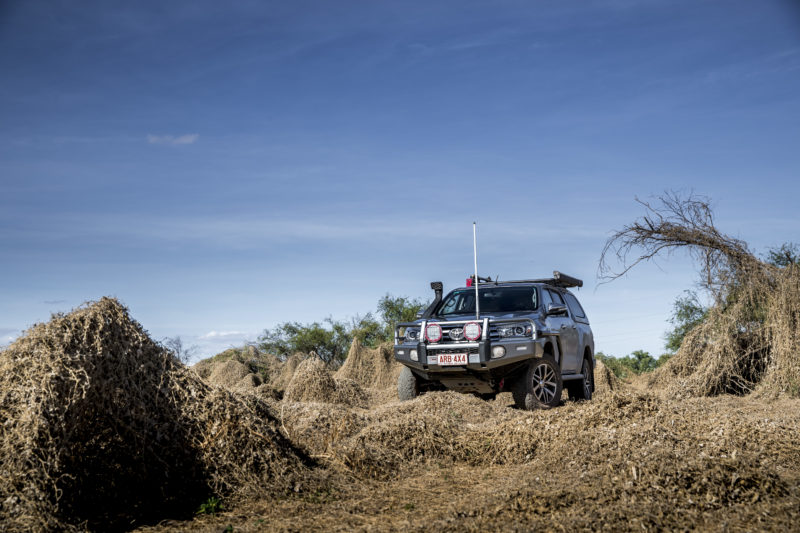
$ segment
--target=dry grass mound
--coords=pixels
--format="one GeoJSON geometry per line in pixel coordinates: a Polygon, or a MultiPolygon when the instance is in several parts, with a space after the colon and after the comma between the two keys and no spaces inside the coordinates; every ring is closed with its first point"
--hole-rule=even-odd
{"type": "MultiPolygon", "coordinates": [[[[230,362],[234,362],[244,366],[248,372],[254,374],[262,382],[268,382],[279,379],[283,364],[275,355],[262,352],[255,346],[248,345],[240,348],[230,348],[212,357],[197,362],[191,368],[202,378],[208,380],[215,371],[230,362]]],[[[216,383],[229,387],[234,383],[228,384],[216,383]]]]}
{"type": "Polygon", "coordinates": [[[368,397],[356,381],[347,379],[336,380],[333,374],[325,363],[317,357],[309,357],[300,363],[286,389],[284,397],[287,401],[298,402],[310,402],[337,403],[351,406],[366,407],[368,397]]]}
{"type": "Polygon", "coordinates": [[[595,386],[594,394],[603,394],[607,392],[615,390],[619,388],[619,380],[609,368],[605,366],[601,360],[597,359],[594,372],[595,386]]]}
{"type": "Polygon", "coordinates": [[[712,308],[707,319],[688,333],[676,355],[663,367],[655,371],[650,379],[650,385],[665,388],[668,393],[698,396],[714,395],[727,393],[745,394],[758,390],[765,394],[777,394],[800,395],[800,337],[797,332],[800,321],[800,270],[796,266],[783,269],[765,270],[750,276],[745,284],[738,286],[727,304],[720,304],[712,308]]]}
{"type": "Polygon", "coordinates": [[[273,377],[269,382],[272,387],[279,391],[284,392],[286,391],[297,369],[303,361],[309,357],[308,355],[300,353],[295,353],[288,357],[286,361],[281,364],[279,371],[275,373],[273,377]]]}
{"type": "Polygon", "coordinates": [[[562,487],[579,486],[588,496],[602,494],[626,500],[626,506],[641,502],[662,503],[665,510],[695,502],[707,509],[751,502],[753,498],[782,498],[794,489],[783,473],[800,469],[798,424],[790,406],[782,417],[771,414],[773,407],[752,402],[743,410],[738,404],[709,399],[686,401],[666,400],[654,395],[624,388],[608,391],[589,402],[568,402],[557,409],[526,411],[448,391],[428,393],[410,402],[383,405],[367,412],[316,404],[283,404],[281,416],[289,435],[332,466],[338,466],[365,480],[402,480],[427,471],[450,471],[457,466],[488,467],[498,465],[523,465],[544,479],[558,480],[562,487]]]}
{"type": "Polygon", "coordinates": [[[362,346],[358,340],[354,339],[344,363],[336,373],[336,379],[352,379],[365,389],[390,390],[396,398],[397,379],[402,366],[395,361],[392,350],[392,345],[384,344],[376,348],[369,348],[362,346]]]}
{"type": "Polygon", "coordinates": [[[242,363],[236,360],[232,359],[215,366],[207,380],[211,384],[233,388],[240,382],[247,377],[252,375],[247,367],[242,363]]]}
{"type": "Polygon", "coordinates": [[[255,389],[261,385],[260,380],[253,374],[247,374],[239,381],[232,387],[232,390],[242,393],[251,393],[255,392],[255,389]]]}
{"type": "Polygon", "coordinates": [[[800,270],[791,247],[771,252],[770,262],[761,260],[752,253],[744,241],[721,233],[716,226],[709,199],[691,195],[685,197],[673,192],[665,194],[652,202],[638,201],[645,209],[645,214],[616,232],[607,240],[601,256],[599,274],[609,280],[618,279],[638,264],[677,250],[687,251],[699,266],[701,285],[715,301],[705,320],[686,335],[677,354],[651,377],[650,385],[664,387],[668,394],[702,396],[729,393],[743,395],[757,390],[766,395],[800,395],[800,344],[797,331],[800,320],[800,270]]]}
{"type": "Polygon", "coordinates": [[[210,387],[153,341],[117,300],[104,298],[32,328],[0,354],[0,520],[5,530],[26,530],[129,527],[133,523],[193,512],[211,493],[231,497],[291,489],[306,475],[308,460],[278,430],[279,424],[267,404],[252,396],[240,397],[222,389],[210,387]]]}

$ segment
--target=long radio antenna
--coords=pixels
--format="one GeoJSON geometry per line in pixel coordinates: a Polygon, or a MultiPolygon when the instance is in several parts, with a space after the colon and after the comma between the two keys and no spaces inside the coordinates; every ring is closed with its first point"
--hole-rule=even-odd
{"type": "Polygon", "coordinates": [[[475,298],[476,320],[480,320],[479,299],[479,292],[478,290],[479,280],[477,264],[477,251],[476,228],[476,222],[473,222],[473,239],[474,259],[475,281],[475,298]]]}

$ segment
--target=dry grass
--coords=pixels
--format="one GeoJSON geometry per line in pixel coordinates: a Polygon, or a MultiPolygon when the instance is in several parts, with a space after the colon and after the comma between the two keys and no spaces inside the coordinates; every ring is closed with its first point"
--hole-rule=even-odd
{"type": "Polygon", "coordinates": [[[370,395],[371,404],[385,403],[396,399],[396,384],[402,366],[395,361],[391,345],[385,344],[375,348],[368,348],[361,345],[355,338],[345,361],[341,368],[336,373],[336,379],[349,379],[354,381],[370,395]]]}
{"type": "Polygon", "coordinates": [[[620,385],[619,380],[610,369],[603,364],[603,362],[598,359],[596,363],[594,375],[595,381],[595,389],[594,394],[599,395],[618,389],[620,385]]]}
{"type": "Polygon", "coordinates": [[[305,455],[280,433],[277,421],[267,403],[207,385],[150,338],[117,300],[104,298],[32,328],[0,354],[0,525],[9,530],[65,529],[86,527],[108,529],[170,514],[190,513],[213,492],[231,498],[291,490],[311,472],[305,455]]]}
{"type": "Polygon", "coordinates": [[[322,492],[277,500],[255,501],[223,516],[163,526],[156,530],[208,530],[232,524],[236,531],[401,531],[587,530],[631,531],[652,530],[779,531],[796,530],[800,514],[800,401],[783,399],[768,403],[749,398],[727,396],[678,400],[627,390],[623,384],[619,390],[605,392],[591,402],[570,402],[556,409],[528,412],[510,408],[506,402],[483,402],[471,396],[445,392],[430,393],[409,403],[383,405],[368,411],[322,404],[284,403],[284,422],[292,439],[311,448],[329,470],[339,473],[335,483],[322,492]]]}
{"type": "Polygon", "coordinates": [[[677,250],[686,250],[698,264],[702,287],[715,299],[707,318],[686,336],[678,352],[665,366],[654,373],[649,385],[664,389],[668,394],[703,396],[731,393],[748,394],[758,389],[760,394],[798,396],[800,392],[800,355],[797,329],[800,319],[800,270],[797,265],[781,268],[758,259],[743,241],[724,234],[716,228],[709,200],[697,196],[681,197],[674,193],[667,193],[653,202],[639,202],[645,207],[645,214],[615,233],[608,240],[601,255],[600,274],[610,280],[618,278],[640,263],[677,250]],[[616,270],[610,263],[614,259],[620,265],[616,270]]]}
{"type": "Polygon", "coordinates": [[[311,356],[302,361],[294,372],[285,392],[286,400],[296,402],[317,402],[343,404],[351,406],[366,407],[368,398],[357,382],[347,379],[336,379],[328,366],[320,358],[311,356]]]}
{"type": "Polygon", "coordinates": [[[797,334],[800,321],[800,270],[796,267],[782,269],[766,270],[760,275],[754,275],[738,287],[728,303],[715,306],[710,310],[708,318],[688,334],[677,354],[663,367],[654,372],[649,382],[651,386],[664,389],[670,394],[701,396],[730,393],[747,394],[757,390],[762,395],[800,395],[800,339],[797,334]]]}

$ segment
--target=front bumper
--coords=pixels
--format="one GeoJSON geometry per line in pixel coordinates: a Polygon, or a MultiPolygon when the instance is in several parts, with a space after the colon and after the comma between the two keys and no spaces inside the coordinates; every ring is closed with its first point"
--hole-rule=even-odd
{"type": "Polygon", "coordinates": [[[544,355],[544,339],[538,339],[498,340],[492,341],[488,339],[472,343],[446,343],[428,344],[423,342],[400,344],[394,346],[394,356],[397,361],[425,375],[432,374],[483,373],[492,374],[494,370],[514,366],[518,363],[544,355]],[[441,366],[437,364],[439,353],[467,353],[468,361],[466,365],[450,366],[441,366]],[[506,355],[498,358],[491,358],[492,347],[503,346],[506,350],[506,355]],[[417,361],[412,360],[410,354],[412,349],[417,351],[418,357],[417,361]]]}

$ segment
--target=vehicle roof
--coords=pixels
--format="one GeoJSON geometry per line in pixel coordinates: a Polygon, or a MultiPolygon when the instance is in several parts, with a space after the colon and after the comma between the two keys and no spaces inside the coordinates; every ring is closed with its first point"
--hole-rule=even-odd
{"type": "MultiPolygon", "coordinates": [[[[479,284],[479,288],[492,287],[507,287],[544,286],[548,288],[563,291],[567,289],[552,283],[547,283],[546,281],[534,280],[521,280],[519,281],[514,281],[482,282],[479,284]]],[[[465,289],[474,290],[475,286],[462,286],[454,289],[453,290],[465,289]]]]}

